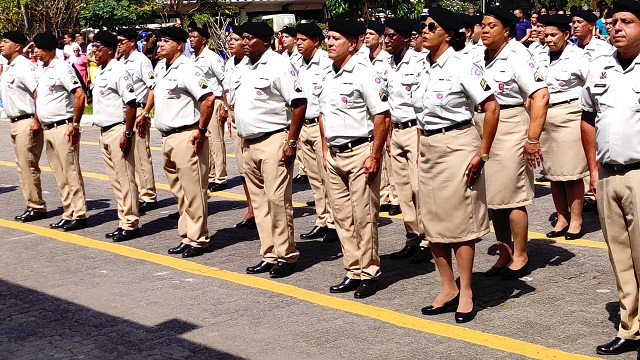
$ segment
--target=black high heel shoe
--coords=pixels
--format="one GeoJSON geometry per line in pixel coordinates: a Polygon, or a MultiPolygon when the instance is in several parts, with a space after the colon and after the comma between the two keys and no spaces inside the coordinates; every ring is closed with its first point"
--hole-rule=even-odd
{"type": "Polygon", "coordinates": [[[501,275],[503,271],[507,268],[507,266],[501,267],[494,267],[492,266],[489,270],[485,271],[484,274],[487,277],[496,277],[501,275]]]}
{"type": "Polygon", "coordinates": [[[561,237],[567,235],[569,227],[569,225],[558,231],[554,231],[556,230],[547,233],[546,236],[548,238],[554,238],[561,237]]]}
{"type": "Polygon", "coordinates": [[[583,235],[584,237],[584,233],[581,228],[580,231],[577,233],[571,233],[567,232],[565,236],[565,239],[568,240],[572,240],[581,239],[583,235]]]}
{"type": "Polygon", "coordinates": [[[444,313],[449,312],[451,311],[453,306],[457,306],[459,301],[459,295],[456,295],[453,299],[447,302],[441,306],[439,307],[434,307],[433,305],[429,305],[425,307],[422,308],[421,311],[423,315],[436,315],[444,313]]]}
{"type": "Polygon", "coordinates": [[[472,311],[464,313],[462,312],[455,312],[455,322],[458,323],[465,323],[469,322],[475,318],[476,314],[476,313],[472,308],[472,311]]]}
{"type": "Polygon", "coordinates": [[[529,262],[527,261],[520,269],[514,270],[507,267],[502,272],[502,278],[506,280],[517,279],[525,275],[529,272],[529,262]]]}

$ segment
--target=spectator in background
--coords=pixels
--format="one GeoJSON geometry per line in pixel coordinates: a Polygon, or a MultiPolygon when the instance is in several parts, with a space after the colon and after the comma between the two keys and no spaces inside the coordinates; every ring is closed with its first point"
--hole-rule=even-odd
{"type": "MultiPolygon", "coordinates": [[[[88,60],[86,55],[81,52],[80,44],[74,43],[72,44],[75,61],[72,65],[77,75],[80,80],[82,88],[85,93],[89,94],[89,87],[88,83],[89,79],[88,70],[88,60]]],[[[87,97],[85,97],[85,106],[88,102],[87,97]]]]}
{"type": "Polygon", "coordinates": [[[136,42],[137,50],[142,53],[143,52],[143,48],[146,42],[146,38],[147,32],[143,31],[139,34],[139,40],[136,42]]]}
{"type": "Polygon", "coordinates": [[[598,38],[606,41],[609,37],[609,33],[605,25],[605,21],[607,14],[611,11],[610,7],[606,6],[606,7],[602,9],[600,13],[600,17],[596,22],[595,29],[596,27],[596,35],[594,35],[598,38]]]}
{"type": "Polygon", "coordinates": [[[468,10],[467,11],[467,15],[472,16],[474,16],[476,13],[476,11],[474,7],[473,6],[469,6],[468,10]]]}
{"type": "Polygon", "coordinates": [[[537,31],[538,18],[539,16],[537,12],[533,12],[530,16],[530,21],[532,29],[531,30],[531,35],[527,41],[527,47],[533,43],[538,41],[538,29],[537,31]]]}
{"type": "Polygon", "coordinates": [[[548,14],[548,9],[546,5],[542,5],[540,8],[539,13],[540,16],[544,16],[548,14]]]}
{"type": "Polygon", "coordinates": [[[142,48],[142,53],[150,59],[154,68],[158,61],[159,60],[156,55],[156,51],[157,41],[154,32],[150,32],[146,34],[144,40],[144,44],[142,48]]]}
{"type": "Polygon", "coordinates": [[[80,52],[83,54],[87,54],[87,44],[85,41],[84,36],[80,33],[76,33],[75,36],[75,41],[80,47],[80,52]]]}
{"type": "Polygon", "coordinates": [[[532,27],[531,22],[526,19],[523,13],[522,9],[515,9],[513,13],[518,18],[518,22],[515,24],[516,30],[516,40],[524,44],[529,45],[528,40],[531,36],[532,31],[532,27]]]}
{"type": "Polygon", "coordinates": [[[75,56],[73,52],[73,34],[69,33],[63,36],[63,44],[64,42],[63,52],[64,60],[69,64],[73,64],[76,60],[75,56]]]}
{"type": "Polygon", "coordinates": [[[557,6],[554,4],[549,7],[549,15],[553,15],[557,14],[558,10],[557,6]]]}

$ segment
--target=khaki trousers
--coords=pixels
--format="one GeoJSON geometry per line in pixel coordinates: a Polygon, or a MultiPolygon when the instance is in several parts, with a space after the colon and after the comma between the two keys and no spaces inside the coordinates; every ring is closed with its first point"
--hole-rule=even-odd
{"type": "Polygon", "coordinates": [[[120,147],[120,141],[125,130],[125,125],[121,124],[101,133],[100,142],[103,158],[105,162],[107,173],[116,198],[119,223],[118,227],[127,230],[139,228],[138,199],[138,190],[135,179],[135,149],[136,143],[132,140],[132,148],[128,156],[125,157],[120,147]]]}
{"type": "Polygon", "coordinates": [[[287,132],[283,131],[258,140],[244,139],[244,166],[245,176],[254,211],[256,223],[261,243],[261,256],[264,261],[274,263],[279,260],[291,263],[296,262],[299,256],[294,239],[293,211],[292,200],[292,178],[293,166],[286,168],[282,160],[282,155],[287,137],[287,132]]]}
{"type": "Polygon", "coordinates": [[[620,307],[620,321],[618,337],[625,339],[640,339],[637,333],[640,329],[639,303],[640,299],[639,289],[640,261],[640,170],[633,170],[626,172],[611,172],[600,166],[599,173],[600,179],[597,183],[596,197],[602,230],[608,246],[610,260],[612,265],[617,285],[620,307]]]}
{"type": "Polygon", "coordinates": [[[46,154],[60,192],[63,209],[62,219],[71,220],[86,218],[86,210],[87,212],[84,184],[79,161],[79,143],[72,147],[67,136],[68,127],[73,125],[68,124],[53,128],[49,130],[44,130],[44,139],[46,146],[46,154]]]}
{"type": "Polygon", "coordinates": [[[207,180],[209,157],[209,144],[206,138],[200,154],[196,154],[190,140],[193,130],[186,130],[163,138],[162,145],[164,157],[163,166],[171,189],[178,203],[180,217],[178,223],[178,233],[183,239],[183,243],[196,247],[207,247],[209,242],[208,237],[207,218],[208,214],[207,199],[207,180]]]}
{"type": "MultiPolygon", "coordinates": [[[[153,202],[157,201],[157,189],[156,191],[154,172],[151,158],[150,141],[150,131],[147,131],[146,137],[142,138],[136,133],[134,133],[135,144],[134,145],[135,150],[134,154],[135,166],[135,179],[138,189],[138,201],[143,202],[153,202]]],[[[142,108],[137,108],[137,115],[141,114],[143,110],[142,108]]]]}
{"type": "Polygon", "coordinates": [[[296,155],[296,160],[299,165],[298,170],[298,174],[302,176],[306,176],[307,175],[306,171],[306,167],[303,161],[303,156],[299,151],[296,155]]]}
{"type": "Polygon", "coordinates": [[[393,174],[391,158],[387,151],[383,150],[381,165],[381,174],[380,197],[380,203],[387,205],[399,205],[399,200],[396,192],[393,174]]]}
{"type": "MultiPolygon", "coordinates": [[[[419,186],[418,178],[417,161],[419,150],[417,145],[418,137],[416,127],[401,129],[393,129],[392,133],[390,157],[392,165],[392,176],[395,182],[395,187],[402,212],[403,219],[406,232],[417,236],[424,235],[424,230],[421,226],[418,192],[419,186]]],[[[414,246],[420,244],[420,239],[415,237],[407,240],[407,245],[414,246]]]]}
{"type": "Polygon", "coordinates": [[[242,143],[242,139],[238,136],[237,131],[236,125],[234,120],[229,120],[231,124],[231,138],[233,139],[236,159],[237,166],[240,176],[244,178],[244,159],[242,143]]]}
{"type": "Polygon", "coordinates": [[[28,208],[37,211],[46,212],[46,203],[42,196],[42,192],[40,176],[41,171],[39,167],[39,161],[41,157],[44,143],[44,135],[42,130],[34,137],[29,128],[34,118],[29,118],[12,123],[10,128],[12,141],[21,188],[28,208]]]}
{"type": "Polygon", "coordinates": [[[371,155],[371,144],[363,144],[350,151],[339,153],[328,151],[327,158],[327,167],[334,219],[337,231],[342,247],[344,268],[347,272],[347,277],[358,279],[377,279],[380,275],[380,260],[378,252],[378,234],[377,219],[380,206],[380,180],[381,176],[379,172],[371,184],[367,184],[364,168],[365,160],[371,155]]]}
{"type": "Polygon", "coordinates": [[[209,145],[210,155],[209,160],[210,164],[208,179],[209,177],[209,182],[222,183],[226,183],[227,181],[226,148],[224,140],[224,134],[225,128],[224,123],[220,123],[219,112],[223,105],[223,101],[219,98],[215,98],[213,116],[208,126],[209,134],[209,145]]]}
{"type": "Polygon", "coordinates": [[[330,201],[327,180],[327,174],[323,164],[322,147],[322,142],[319,125],[320,124],[303,125],[299,138],[300,148],[297,154],[302,154],[302,162],[305,166],[306,171],[315,201],[315,206],[317,217],[315,225],[325,227],[334,228],[332,212],[330,206],[330,201]]]}

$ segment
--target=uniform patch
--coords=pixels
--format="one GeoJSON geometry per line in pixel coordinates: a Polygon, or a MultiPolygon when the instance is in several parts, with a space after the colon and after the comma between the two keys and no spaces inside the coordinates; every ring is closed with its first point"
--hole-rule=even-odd
{"type": "Polygon", "coordinates": [[[600,79],[606,79],[607,77],[607,72],[602,72],[600,76],[600,79]]]}
{"type": "Polygon", "coordinates": [[[419,72],[416,74],[416,77],[420,77],[422,74],[423,73],[419,72]]]}
{"type": "Polygon", "coordinates": [[[49,92],[54,92],[54,87],[52,86],[51,85],[48,89],[49,92]]]}
{"type": "Polygon", "coordinates": [[[200,77],[202,74],[198,71],[196,71],[195,74],[195,76],[200,77]]]}
{"type": "Polygon", "coordinates": [[[102,90],[100,90],[100,95],[104,95],[104,91],[102,90]]]}
{"type": "Polygon", "coordinates": [[[133,93],[134,91],[134,89],[133,84],[130,83],[126,85],[126,88],[128,92],[133,93]]]}
{"type": "Polygon", "coordinates": [[[173,94],[172,90],[168,90],[167,94],[169,95],[173,95],[173,94]]]}
{"type": "Polygon", "coordinates": [[[407,86],[405,87],[406,91],[410,91],[411,90],[411,86],[407,86]]]}
{"type": "Polygon", "coordinates": [[[260,96],[264,94],[264,92],[260,90],[256,90],[256,95],[260,96]]]}
{"type": "Polygon", "coordinates": [[[534,79],[536,82],[540,82],[544,81],[544,79],[542,75],[536,71],[534,75],[534,79]]]}
{"type": "Polygon", "coordinates": [[[475,67],[472,71],[472,75],[476,77],[480,78],[484,75],[482,71],[482,70],[478,69],[480,68],[475,67]]]}
{"type": "Polygon", "coordinates": [[[151,79],[154,79],[155,77],[155,75],[153,71],[151,71],[148,73],[148,77],[151,79]]]}
{"type": "Polygon", "coordinates": [[[381,88],[379,92],[380,99],[381,101],[386,102],[388,99],[388,94],[386,89],[382,88],[381,88]]]}
{"type": "Polygon", "coordinates": [[[376,84],[380,85],[382,82],[382,77],[378,75],[374,76],[374,79],[373,79],[376,84]]]}
{"type": "Polygon", "coordinates": [[[293,76],[296,76],[296,73],[294,69],[289,69],[289,74],[293,76]]]}
{"type": "Polygon", "coordinates": [[[297,92],[301,92],[303,91],[302,88],[301,84],[297,81],[299,80],[295,80],[293,86],[294,86],[294,90],[297,92]]]}
{"type": "Polygon", "coordinates": [[[605,88],[606,86],[606,84],[594,84],[594,87],[597,88],[605,88]]]}
{"type": "Polygon", "coordinates": [[[505,88],[505,84],[504,83],[500,83],[499,82],[498,87],[500,91],[504,91],[505,88]]]}
{"type": "Polygon", "coordinates": [[[566,85],[564,81],[560,81],[558,84],[558,86],[563,87],[566,85]]]}
{"type": "Polygon", "coordinates": [[[74,71],[72,70],[68,70],[68,74],[73,75],[74,73],[74,71]]]}
{"type": "Polygon", "coordinates": [[[76,76],[72,76],[71,75],[70,80],[72,83],[73,84],[78,84],[79,82],[78,78],[76,76]]]}
{"type": "Polygon", "coordinates": [[[128,75],[126,75],[122,78],[126,81],[129,81],[130,79],[128,75]]]}
{"type": "Polygon", "coordinates": [[[341,102],[346,104],[348,99],[346,98],[348,97],[344,96],[342,97],[341,98],[341,102]]]}
{"type": "Polygon", "coordinates": [[[536,65],[534,61],[532,59],[530,62],[529,60],[528,66],[531,68],[536,68],[536,65]]]}
{"type": "Polygon", "coordinates": [[[202,89],[206,89],[208,86],[207,81],[204,79],[200,79],[198,83],[198,86],[202,88],[202,89]]]}
{"type": "Polygon", "coordinates": [[[442,93],[438,93],[436,96],[436,98],[440,100],[443,99],[443,95],[442,93]]]}
{"type": "Polygon", "coordinates": [[[485,79],[482,79],[480,82],[480,84],[481,88],[485,91],[487,91],[491,90],[490,86],[488,84],[485,79]]]}

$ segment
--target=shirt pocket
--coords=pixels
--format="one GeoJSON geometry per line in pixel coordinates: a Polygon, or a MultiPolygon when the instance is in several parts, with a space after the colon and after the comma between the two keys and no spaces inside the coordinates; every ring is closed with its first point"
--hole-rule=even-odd
{"type": "Polygon", "coordinates": [[[451,91],[452,85],[451,81],[445,80],[438,80],[431,84],[425,94],[428,99],[426,99],[430,104],[440,106],[445,105],[451,98],[451,91]]]}
{"type": "Polygon", "coordinates": [[[175,99],[179,97],[178,90],[178,81],[176,80],[168,80],[166,83],[166,87],[165,98],[168,99],[175,99]]]}
{"type": "Polygon", "coordinates": [[[416,82],[416,78],[414,74],[412,73],[410,74],[402,74],[401,83],[402,87],[405,92],[409,93],[414,86],[416,82]]]}
{"type": "Polygon", "coordinates": [[[547,83],[560,91],[565,91],[570,89],[571,81],[571,71],[565,70],[561,70],[553,72],[552,81],[554,82],[551,84],[547,83]]]}
{"type": "Polygon", "coordinates": [[[338,90],[337,99],[334,104],[337,108],[341,109],[345,109],[352,108],[354,104],[355,90],[354,85],[344,85],[338,90]]]}
{"type": "Polygon", "coordinates": [[[595,105],[598,112],[604,111],[608,108],[615,106],[615,100],[614,95],[610,87],[612,86],[608,83],[594,83],[591,87],[591,93],[596,102],[595,105]]]}
{"type": "Polygon", "coordinates": [[[255,99],[263,101],[268,99],[271,92],[270,88],[271,86],[271,81],[268,79],[259,79],[255,82],[254,86],[255,90],[255,99]]]}
{"type": "Polygon", "coordinates": [[[493,73],[493,78],[498,86],[498,91],[505,92],[509,92],[514,83],[513,79],[514,75],[513,71],[510,68],[506,67],[498,70],[493,73]]]}
{"type": "Polygon", "coordinates": [[[640,83],[639,83],[632,87],[633,92],[631,96],[632,96],[632,103],[630,106],[632,110],[636,112],[640,112],[640,83]]]}
{"type": "Polygon", "coordinates": [[[50,93],[54,93],[56,88],[57,82],[55,78],[48,78],[48,77],[41,80],[44,89],[50,93]]]}

